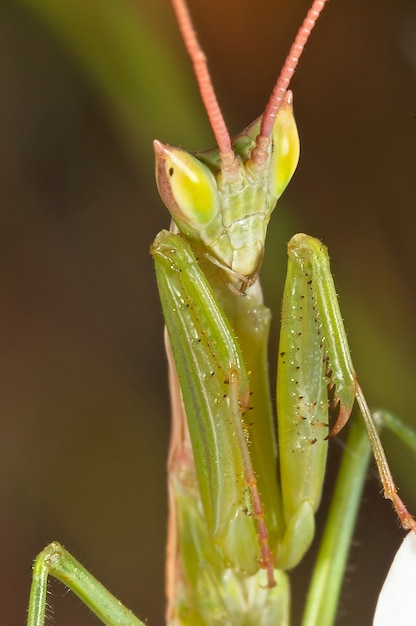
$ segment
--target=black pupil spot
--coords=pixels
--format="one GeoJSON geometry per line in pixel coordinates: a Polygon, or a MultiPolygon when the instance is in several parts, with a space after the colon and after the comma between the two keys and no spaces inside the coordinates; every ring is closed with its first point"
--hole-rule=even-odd
{"type": "Polygon", "coordinates": [[[172,167],[170,167],[169,170],[169,176],[172,176],[174,172],[174,168],[172,167]]]}

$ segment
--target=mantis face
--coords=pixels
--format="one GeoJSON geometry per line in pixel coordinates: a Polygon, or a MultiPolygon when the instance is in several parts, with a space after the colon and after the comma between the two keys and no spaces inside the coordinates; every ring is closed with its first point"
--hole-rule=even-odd
{"type": "Polygon", "coordinates": [[[257,120],[233,141],[236,167],[230,171],[223,167],[218,149],[193,155],[180,148],[170,147],[155,140],[156,164],[156,179],[160,194],[179,230],[199,253],[203,254],[227,273],[227,282],[242,291],[256,280],[262,262],[267,228],[271,213],[295,171],[299,156],[299,139],[293,113],[290,91],[276,118],[267,149],[266,166],[259,168],[252,158],[252,151],[257,148],[256,139],[259,134],[261,118],[257,120]]]}

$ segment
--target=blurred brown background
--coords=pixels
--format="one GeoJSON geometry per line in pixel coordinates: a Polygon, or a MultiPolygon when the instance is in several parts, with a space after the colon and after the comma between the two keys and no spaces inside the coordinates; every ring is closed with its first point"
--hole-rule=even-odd
{"type": "MultiPolygon", "coordinates": [[[[46,543],[57,538],[142,618],[153,626],[163,624],[163,569],[166,514],[165,464],[169,426],[169,414],[161,317],[148,248],[156,232],[169,224],[168,215],[154,191],[152,137],[193,149],[210,148],[210,131],[185,120],[204,119],[168,0],[126,2],[160,36],[160,46],[177,58],[191,94],[179,123],[177,113],[181,83],[173,84],[167,98],[158,96],[158,84],[164,82],[163,63],[150,53],[136,59],[138,75],[154,114],[152,118],[137,104],[137,128],[119,113],[55,29],[43,19],[38,8],[48,2],[0,1],[0,534],[1,547],[0,598],[3,624],[16,626],[24,623],[33,557],[46,543]]],[[[263,279],[267,300],[278,319],[287,239],[298,230],[323,238],[329,249],[356,368],[371,405],[388,407],[416,426],[413,392],[415,377],[415,330],[416,62],[416,8],[414,0],[332,0],[324,12],[292,84],[302,144],[301,165],[272,222],[263,279]]],[[[208,4],[193,0],[190,4],[231,132],[236,133],[260,114],[309,2],[304,0],[213,0],[208,4]]],[[[372,471],[367,485],[337,624],[370,624],[377,591],[402,535],[390,507],[379,494],[378,480],[372,471]]],[[[415,459],[387,435],[385,444],[404,498],[416,513],[415,459]]],[[[53,583],[49,600],[58,626],[93,624],[97,621],[59,586],[53,583]]],[[[98,0],[88,4],[93,20],[103,6],[98,0]]],[[[339,456],[340,445],[332,444],[333,457],[339,456]]],[[[303,580],[299,580],[298,595],[303,593],[303,580]]],[[[100,36],[91,29],[91,41],[100,36]]]]}

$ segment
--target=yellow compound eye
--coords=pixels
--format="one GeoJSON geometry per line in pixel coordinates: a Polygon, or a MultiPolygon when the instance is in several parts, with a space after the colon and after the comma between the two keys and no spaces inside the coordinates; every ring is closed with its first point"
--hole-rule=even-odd
{"type": "Polygon", "coordinates": [[[300,152],[300,143],[296,125],[293,113],[292,100],[282,104],[275,121],[272,133],[273,148],[271,164],[271,176],[270,185],[272,193],[276,196],[276,200],[280,197],[290,180],[297,166],[300,152]]]}
{"type": "Polygon", "coordinates": [[[205,228],[216,218],[220,211],[220,201],[217,189],[215,177],[209,168],[192,155],[184,150],[167,146],[155,140],[154,144],[156,155],[156,178],[159,192],[163,200],[181,232],[196,239],[200,239],[205,228]]]}

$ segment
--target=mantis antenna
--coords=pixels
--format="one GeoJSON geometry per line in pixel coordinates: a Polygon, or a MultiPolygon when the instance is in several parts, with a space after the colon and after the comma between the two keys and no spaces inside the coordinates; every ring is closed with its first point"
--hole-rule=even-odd
{"type": "Polygon", "coordinates": [[[267,157],[267,150],[274,122],[281,105],[285,99],[289,85],[305,46],[314,27],[326,3],[326,0],[314,0],[297,34],[274,87],[262,118],[260,133],[257,139],[256,146],[251,155],[251,159],[257,166],[261,166],[267,157]]]}
{"type": "MultiPolygon", "coordinates": [[[[238,174],[238,164],[232,146],[231,139],[215,94],[208,68],[206,57],[199,43],[191,19],[189,11],[184,0],[171,0],[172,4],[185,45],[193,65],[200,92],[220,153],[223,174],[232,176],[238,174]]],[[[263,115],[260,133],[257,139],[256,145],[250,157],[255,166],[261,167],[267,158],[267,151],[273,126],[280,107],[285,99],[290,82],[311,32],[314,27],[327,0],[314,0],[296,36],[273,90],[263,115]]]]}
{"type": "Polygon", "coordinates": [[[238,164],[233,150],[230,136],[221,111],[213,86],[209,72],[205,54],[202,49],[197,38],[195,30],[193,26],[188,8],[184,0],[172,0],[172,4],[185,45],[193,65],[201,96],[204,105],[220,152],[221,161],[224,171],[237,174],[238,170],[238,164]]]}

